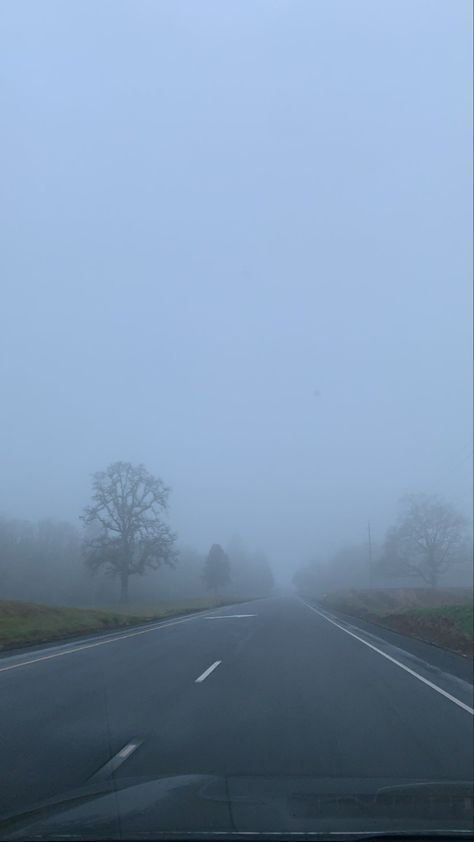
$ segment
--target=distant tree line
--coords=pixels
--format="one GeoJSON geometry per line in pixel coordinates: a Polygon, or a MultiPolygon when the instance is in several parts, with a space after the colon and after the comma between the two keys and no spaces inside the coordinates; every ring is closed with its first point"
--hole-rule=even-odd
{"type": "Polygon", "coordinates": [[[48,603],[75,604],[89,603],[92,595],[92,585],[83,565],[82,556],[80,531],[69,523],[51,520],[42,520],[37,522],[1,517],[0,522],[0,599],[18,599],[48,603]]]}
{"type": "Polygon", "coordinates": [[[343,547],[328,560],[316,559],[296,571],[293,580],[296,587],[302,592],[321,594],[329,590],[344,588],[386,587],[396,582],[404,584],[417,583],[434,588],[448,578],[472,585],[472,570],[473,552],[468,520],[451,505],[434,496],[422,494],[404,496],[399,502],[397,521],[388,529],[383,543],[369,548],[367,542],[343,547]]]}
{"type": "Polygon", "coordinates": [[[210,549],[205,561],[202,577],[208,589],[218,592],[232,591],[249,597],[268,595],[274,587],[274,579],[271,567],[267,557],[263,551],[248,552],[245,548],[243,542],[238,536],[234,536],[225,551],[219,544],[214,544],[210,549]]]}
{"type": "Polygon", "coordinates": [[[233,582],[240,592],[250,595],[264,595],[270,593],[274,586],[274,579],[272,569],[268,558],[264,551],[260,549],[252,551],[245,547],[243,540],[238,535],[234,535],[227,546],[226,551],[230,560],[233,582]]]}

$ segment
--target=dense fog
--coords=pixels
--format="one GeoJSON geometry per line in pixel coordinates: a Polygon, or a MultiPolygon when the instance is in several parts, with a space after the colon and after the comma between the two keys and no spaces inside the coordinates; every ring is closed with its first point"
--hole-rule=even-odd
{"type": "Polygon", "coordinates": [[[2,107],[1,276],[0,597],[79,605],[106,604],[118,598],[118,586],[101,567],[93,576],[84,559],[85,508],[91,505],[93,475],[118,462],[141,466],[171,489],[162,521],[171,529],[177,558],[133,577],[129,593],[135,599],[166,599],[207,593],[203,571],[211,547],[217,546],[230,570],[221,592],[252,596],[293,587],[309,576],[316,589],[424,581],[394,565],[394,528],[405,494],[445,508],[459,532],[447,566],[429,585],[472,583],[472,254],[471,3],[412,0],[226,3],[215,0],[41,2],[6,4],[1,9],[0,60],[2,107]]]}

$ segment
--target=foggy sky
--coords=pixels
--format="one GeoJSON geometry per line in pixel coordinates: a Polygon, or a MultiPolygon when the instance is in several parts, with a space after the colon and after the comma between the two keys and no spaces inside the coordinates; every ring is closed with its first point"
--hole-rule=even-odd
{"type": "Polygon", "coordinates": [[[368,518],[378,540],[395,515],[397,498],[405,492],[438,492],[469,513],[472,461],[471,271],[472,26],[470,0],[231,1],[5,0],[1,3],[0,66],[2,188],[0,200],[1,358],[0,512],[11,517],[58,517],[74,521],[88,500],[91,473],[118,459],[142,462],[172,486],[170,520],[183,541],[201,550],[238,532],[247,544],[264,547],[281,571],[365,537],[368,518]]]}

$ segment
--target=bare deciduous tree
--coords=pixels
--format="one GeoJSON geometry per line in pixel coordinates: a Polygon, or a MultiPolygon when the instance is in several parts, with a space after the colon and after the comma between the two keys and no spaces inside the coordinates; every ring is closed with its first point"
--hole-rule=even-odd
{"type": "Polygon", "coordinates": [[[167,507],[169,490],[161,480],[151,475],[143,465],[136,466],[123,462],[117,462],[110,465],[105,472],[98,472],[93,475],[93,485],[92,504],[85,508],[81,519],[88,530],[83,546],[86,563],[93,572],[103,565],[110,574],[120,577],[121,601],[128,601],[128,581],[130,575],[143,574],[147,568],[156,568],[163,564],[174,565],[177,558],[175,547],[176,536],[161,518],[167,507]]]}
{"type": "Polygon", "coordinates": [[[436,497],[423,494],[405,496],[401,501],[401,509],[397,524],[387,531],[381,563],[386,572],[396,575],[417,575],[429,585],[435,587],[438,583],[440,576],[463,557],[463,550],[466,545],[466,536],[467,519],[453,508],[436,497]]]}

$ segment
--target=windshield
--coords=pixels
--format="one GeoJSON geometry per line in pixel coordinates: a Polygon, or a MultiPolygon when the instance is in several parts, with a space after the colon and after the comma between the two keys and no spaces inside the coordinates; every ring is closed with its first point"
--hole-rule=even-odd
{"type": "Polygon", "coordinates": [[[472,360],[472,2],[462,0],[4,0],[0,3],[1,189],[0,682],[0,837],[167,838],[179,833],[316,834],[458,833],[472,831],[473,731],[472,360]]]}

